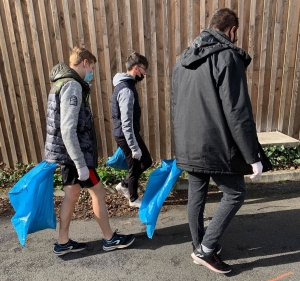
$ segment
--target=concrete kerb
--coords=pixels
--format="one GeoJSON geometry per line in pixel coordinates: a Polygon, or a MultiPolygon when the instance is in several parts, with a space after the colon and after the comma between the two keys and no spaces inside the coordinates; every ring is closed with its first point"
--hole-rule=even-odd
{"type": "MultiPolygon", "coordinates": [[[[300,170],[283,170],[281,171],[275,171],[267,172],[263,173],[261,177],[259,179],[255,180],[250,179],[250,175],[246,175],[245,178],[245,182],[248,184],[258,184],[263,183],[261,184],[270,183],[274,183],[290,181],[300,181],[300,170]]],[[[188,180],[186,179],[181,179],[177,181],[175,188],[177,190],[184,190],[188,189],[188,180]]],[[[212,179],[209,183],[214,186],[216,185],[212,179]]],[[[300,189],[300,184],[299,187],[300,189]]]]}

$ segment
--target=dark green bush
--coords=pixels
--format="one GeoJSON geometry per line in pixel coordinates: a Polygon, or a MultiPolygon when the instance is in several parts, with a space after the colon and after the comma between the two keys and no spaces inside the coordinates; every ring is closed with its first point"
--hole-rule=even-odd
{"type": "Polygon", "coordinates": [[[300,146],[287,147],[281,146],[274,146],[264,147],[263,149],[272,164],[274,169],[286,169],[292,167],[293,167],[297,168],[300,164],[300,146]]]}

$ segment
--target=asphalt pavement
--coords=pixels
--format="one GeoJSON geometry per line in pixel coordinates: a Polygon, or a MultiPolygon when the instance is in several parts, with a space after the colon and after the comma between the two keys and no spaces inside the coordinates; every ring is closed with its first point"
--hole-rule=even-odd
{"type": "MultiPolygon", "coordinates": [[[[159,215],[156,230],[152,239],[147,238],[145,231],[145,226],[140,223],[138,217],[131,217],[111,218],[110,222],[113,228],[127,234],[132,233],[136,234],[136,240],[130,248],[108,252],[102,250],[102,235],[95,220],[76,220],[71,223],[70,235],[72,239],[87,242],[89,247],[84,251],[77,253],[71,253],[61,257],[55,256],[51,251],[57,235],[57,230],[44,230],[27,236],[27,247],[21,247],[9,218],[0,217],[0,281],[36,280],[40,281],[51,280],[78,280],[82,281],[105,280],[129,280],[148,281],[157,280],[161,281],[194,280],[210,281],[221,280],[262,281],[291,280],[300,281],[300,187],[298,182],[279,184],[263,185],[250,188],[245,203],[235,217],[223,236],[220,242],[223,246],[222,255],[224,261],[232,266],[233,270],[230,274],[224,275],[213,272],[203,266],[194,264],[190,256],[192,252],[191,239],[187,219],[187,210],[186,205],[178,206],[159,215]]],[[[221,193],[209,195],[205,213],[207,225],[221,197],[221,193]]]]}

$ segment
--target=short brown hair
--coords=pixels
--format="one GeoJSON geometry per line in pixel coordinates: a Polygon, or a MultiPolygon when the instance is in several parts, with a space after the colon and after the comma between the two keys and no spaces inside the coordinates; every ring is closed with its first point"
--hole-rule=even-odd
{"type": "Polygon", "coordinates": [[[226,31],[233,26],[236,26],[238,29],[239,23],[239,19],[234,11],[228,8],[221,8],[223,9],[219,9],[213,14],[209,24],[209,29],[217,29],[222,32],[224,32],[226,31]]]}
{"type": "Polygon", "coordinates": [[[90,64],[92,63],[96,63],[97,61],[96,57],[89,51],[87,49],[80,47],[75,46],[72,51],[70,55],[69,61],[71,65],[75,65],[75,66],[79,64],[84,60],[87,59],[90,64]]]}
{"type": "Polygon", "coordinates": [[[125,64],[126,70],[132,70],[132,69],[135,65],[139,65],[140,64],[144,65],[147,70],[148,66],[148,61],[146,57],[134,51],[127,57],[125,64]]]}

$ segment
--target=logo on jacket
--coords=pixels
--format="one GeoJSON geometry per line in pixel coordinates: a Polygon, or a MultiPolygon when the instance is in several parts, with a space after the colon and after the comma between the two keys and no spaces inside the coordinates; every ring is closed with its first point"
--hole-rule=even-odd
{"type": "Polygon", "coordinates": [[[76,96],[71,96],[70,101],[70,105],[72,105],[77,106],[78,102],[78,100],[76,96]]]}

